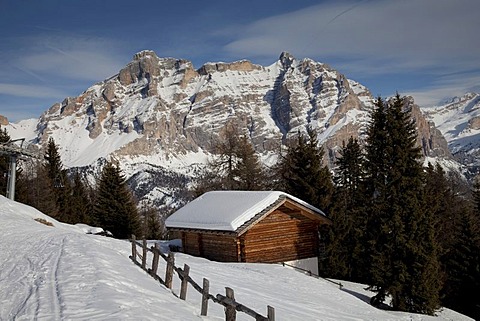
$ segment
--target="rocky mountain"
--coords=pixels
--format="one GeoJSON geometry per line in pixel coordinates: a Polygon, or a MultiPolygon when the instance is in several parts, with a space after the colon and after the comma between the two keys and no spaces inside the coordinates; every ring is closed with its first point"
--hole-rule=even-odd
{"type": "Polygon", "coordinates": [[[423,109],[426,118],[435,123],[437,127],[448,141],[449,148],[456,160],[466,166],[466,173],[467,177],[472,177],[480,172],[480,95],[476,93],[468,93],[461,97],[457,97],[447,100],[436,106],[423,109]]]}
{"type": "MultiPolygon", "coordinates": [[[[44,146],[52,136],[60,148],[64,164],[69,167],[79,167],[93,174],[104,158],[112,157],[119,159],[139,199],[147,199],[166,204],[182,198],[190,178],[199,164],[203,164],[211,154],[216,140],[224,135],[227,124],[231,124],[247,135],[264,162],[271,163],[279,148],[290,137],[306,130],[307,124],[318,130],[320,142],[324,144],[330,166],[343,142],[353,135],[363,140],[369,112],[375,102],[368,89],[325,64],[308,59],[298,60],[287,53],[282,53],[278,60],[269,66],[257,65],[245,60],[229,63],[207,63],[196,70],[190,61],[172,58],[160,58],[152,51],[143,51],[136,54],[128,65],[112,77],[94,85],[78,96],[66,98],[62,103],[55,104],[40,117],[32,135],[27,135],[35,145],[44,146]]],[[[425,157],[451,159],[447,142],[431,121],[425,118],[412,98],[405,103],[412,109],[419,133],[418,145],[422,146],[425,157]]],[[[7,126],[12,133],[24,126],[20,123],[7,126]]]]}

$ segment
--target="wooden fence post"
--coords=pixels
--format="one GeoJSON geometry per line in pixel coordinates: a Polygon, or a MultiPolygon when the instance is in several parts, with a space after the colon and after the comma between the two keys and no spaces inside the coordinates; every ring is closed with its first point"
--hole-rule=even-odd
{"type": "Polygon", "coordinates": [[[147,253],[147,244],[146,239],[143,239],[142,246],[143,244],[142,251],[142,268],[145,269],[146,269],[147,253]]]}
{"type": "Polygon", "coordinates": [[[158,267],[159,259],[159,251],[158,243],[156,243],[155,243],[153,248],[152,246],[153,255],[152,264],[152,268],[150,273],[152,276],[156,275],[158,267]]]}
{"type": "Polygon", "coordinates": [[[267,315],[268,321],[275,321],[275,311],[273,307],[269,306],[267,306],[267,315]]]}
{"type": "Polygon", "coordinates": [[[184,268],[182,272],[183,276],[183,278],[181,284],[180,299],[185,300],[186,298],[188,284],[188,280],[190,268],[187,264],[184,264],[184,268]]]}
{"type": "Polygon", "coordinates": [[[167,260],[166,274],[165,279],[165,283],[167,288],[171,289],[172,287],[173,276],[174,268],[174,256],[173,252],[169,252],[167,260]]]}
{"type": "MultiPolygon", "coordinates": [[[[225,320],[228,321],[235,321],[236,319],[236,310],[234,305],[227,305],[225,308],[225,320]]],[[[232,301],[235,302],[234,294],[234,290],[228,287],[226,287],[226,297],[232,301]]]]}
{"type": "Polygon", "coordinates": [[[201,316],[207,316],[208,305],[209,293],[209,280],[205,278],[203,278],[202,300],[201,311],[201,316]]]}
{"type": "Polygon", "coordinates": [[[132,235],[131,239],[132,247],[132,257],[131,257],[134,262],[136,262],[136,239],[135,235],[132,235]]]}

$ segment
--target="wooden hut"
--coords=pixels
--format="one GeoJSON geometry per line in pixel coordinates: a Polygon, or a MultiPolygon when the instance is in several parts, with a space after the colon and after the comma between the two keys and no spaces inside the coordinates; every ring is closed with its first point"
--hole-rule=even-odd
{"type": "Polygon", "coordinates": [[[272,263],[317,258],[319,253],[319,227],[323,224],[332,224],[322,211],[297,198],[283,192],[269,191],[215,191],[204,194],[177,211],[166,220],[166,226],[169,232],[182,240],[183,251],[188,254],[222,262],[261,262],[272,263]]]}

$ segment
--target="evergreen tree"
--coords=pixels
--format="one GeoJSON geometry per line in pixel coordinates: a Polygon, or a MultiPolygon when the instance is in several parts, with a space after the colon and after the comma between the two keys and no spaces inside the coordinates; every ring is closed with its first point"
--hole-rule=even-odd
{"type": "Polygon", "coordinates": [[[59,152],[58,147],[51,136],[48,141],[47,146],[44,157],[46,161],[45,166],[46,171],[47,175],[50,179],[55,187],[63,185],[65,179],[65,173],[59,152]]]}
{"type": "Polygon", "coordinates": [[[356,139],[351,136],[347,144],[343,143],[343,148],[339,151],[340,156],[336,162],[335,188],[334,199],[336,200],[331,209],[330,214],[333,224],[330,231],[327,249],[327,274],[333,277],[355,281],[364,281],[365,251],[362,245],[363,231],[365,230],[363,208],[365,202],[364,197],[363,183],[364,177],[364,162],[362,150],[356,139]]]}
{"type": "Polygon", "coordinates": [[[88,189],[79,172],[76,172],[73,177],[71,192],[69,199],[69,204],[68,209],[70,213],[70,216],[72,223],[82,223],[89,224],[93,223],[90,214],[92,210],[92,204],[88,189]]]}
{"type": "MultiPolygon", "coordinates": [[[[6,196],[8,178],[9,164],[9,156],[0,154],[0,194],[6,196]]],[[[6,143],[6,142],[10,141],[10,137],[6,130],[7,129],[2,129],[0,125],[0,144],[6,143]]]]}
{"type": "Polygon", "coordinates": [[[290,145],[285,156],[281,157],[277,166],[278,175],[280,178],[279,184],[277,188],[295,196],[327,212],[330,205],[333,192],[333,184],[331,174],[327,166],[322,164],[324,153],[323,147],[319,146],[317,138],[317,133],[311,127],[307,127],[307,138],[299,133],[296,142],[290,145]]]}
{"type": "Polygon", "coordinates": [[[476,319],[480,319],[480,301],[477,294],[480,290],[480,209],[478,206],[480,187],[477,182],[474,186],[473,205],[469,207],[468,200],[459,192],[454,180],[449,180],[450,197],[441,202],[445,203],[447,216],[439,217],[439,233],[448,235],[440,238],[443,247],[442,256],[442,262],[446,280],[445,285],[442,291],[442,301],[443,305],[453,309],[476,319]],[[443,222],[448,220],[453,222],[443,222]]]}
{"type": "Polygon", "coordinates": [[[480,217],[480,174],[475,178],[474,185],[474,191],[473,196],[475,211],[477,217],[480,217]]]}
{"type": "Polygon", "coordinates": [[[24,202],[27,204],[52,217],[58,216],[59,210],[56,200],[55,194],[56,192],[49,178],[45,169],[45,166],[40,163],[35,163],[30,171],[28,176],[25,176],[25,184],[27,187],[27,198],[24,202]]]}
{"type": "Polygon", "coordinates": [[[369,127],[366,152],[367,166],[366,190],[370,198],[369,204],[366,239],[371,263],[369,267],[371,288],[378,293],[372,299],[372,303],[377,304],[383,301],[387,294],[391,296],[393,309],[432,314],[439,307],[440,269],[433,214],[423,207],[423,180],[422,169],[419,159],[421,157],[420,148],[416,146],[416,133],[414,121],[411,120],[409,109],[404,110],[403,99],[398,95],[387,105],[379,98],[372,114],[372,120],[369,127]]]}
{"type": "Polygon", "coordinates": [[[444,305],[472,317],[477,320],[480,319],[480,299],[478,294],[480,290],[480,226],[477,213],[467,212],[462,218],[460,224],[460,230],[453,245],[455,247],[446,255],[447,275],[447,279],[444,291],[445,297],[443,301],[444,305]]]}
{"type": "Polygon", "coordinates": [[[22,203],[26,203],[26,202],[28,198],[28,185],[25,183],[27,182],[26,178],[26,174],[24,169],[26,161],[21,160],[17,161],[16,172],[15,198],[15,201],[22,203]]]}
{"type": "Polygon", "coordinates": [[[439,244],[440,250],[439,254],[442,262],[443,256],[448,254],[449,251],[453,249],[453,244],[458,236],[461,218],[468,209],[464,200],[458,196],[452,183],[452,181],[448,180],[445,172],[439,164],[433,165],[429,163],[425,171],[424,203],[426,211],[431,211],[435,219],[435,224],[437,233],[437,240],[439,244]]]}
{"type": "Polygon", "coordinates": [[[104,167],[100,176],[97,186],[96,198],[93,209],[94,222],[106,230],[112,233],[115,238],[129,238],[132,234],[141,235],[140,222],[139,217],[132,194],[128,188],[125,178],[121,172],[120,168],[109,161],[104,167]]]}
{"type": "Polygon", "coordinates": [[[50,185],[49,189],[53,191],[53,193],[49,195],[45,195],[42,197],[49,197],[53,198],[56,204],[57,211],[54,213],[50,213],[50,215],[63,222],[70,223],[77,223],[70,208],[71,202],[70,195],[71,197],[72,192],[70,183],[67,177],[66,171],[63,167],[58,147],[52,137],[50,137],[47,144],[47,148],[44,155],[45,161],[43,170],[44,170],[48,181],[46,184],[50,185]]]}
{"type": "Polygon", "coordinates": [[[147,239],[153,240],[157,240],[162,239],[165,232],[164,220],[162,220],[159,212],[156,208],[150,205],[143,205],[140,212],[141,217],[142,221],[142,225],[143,237],[147,239]]]}

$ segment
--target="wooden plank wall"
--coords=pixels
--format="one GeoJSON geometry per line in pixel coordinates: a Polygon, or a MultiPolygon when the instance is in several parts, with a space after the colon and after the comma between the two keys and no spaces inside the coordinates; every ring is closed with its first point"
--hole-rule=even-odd
{"type": "Polygon", "coordinates": [[[318,256],[317,255],[318,241],[318,230],[317,223],[299,214],[283,208],[284,211],[289,211],[289,215],[283,212],[281,207],[270,214],[241,236],[240,242],[244,244],[245,251],[244,256],[246,262],[263,262],[270,263],[281,262],[318,256]]]}
{"type": "Polygon", "coordinates": [[[182,239],[184,252],[191,255],[204,257],[205,258],[221,262],[237,262],[237,249],[235,236],[229,235],[225,235],[204,233],[192,232],[183,232],[182,239]]]}
{"type": "Polygon", "coordinates": [[[275,263],[315,257],[318,255],[318,222],[306,217],[296,210],[282,206],[268,215],[237,239],[234,235],[210,233],[188,232],[182,232],[183,249],[185,253],[221,262],[254,262],[275,263]]]}
{"type": "Polygon", "coordinates": [[[198,233],[188,232],[182,232],[182,246],[185,253],[188,254],[196,256],[201,256],[199,244],[199,235],[198,233]]]}
{"type": "Polygon", "coordinates": [[[221,262],[237,262],[237,254],[236,237],[228,235],[203,234],[203,246],[204,252],[202,256],[209,259],[221,262]]]}

